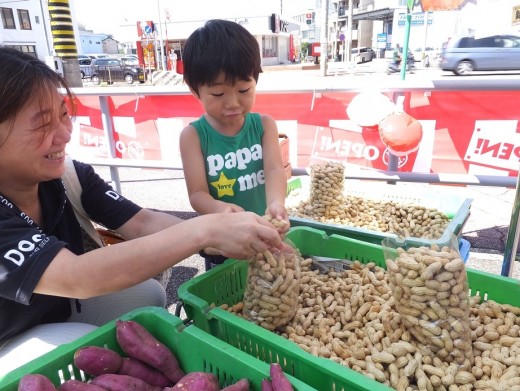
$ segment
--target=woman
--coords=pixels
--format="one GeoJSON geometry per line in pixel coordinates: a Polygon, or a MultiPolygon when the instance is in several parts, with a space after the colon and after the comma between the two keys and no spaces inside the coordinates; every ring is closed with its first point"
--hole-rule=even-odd
{"type": "Polygon", "coordinates": [[[0,48],[0,181],[0,376],[59,345],[70,341],[132,309],[148,305],[165,306],[164,288],[151,278],[200,250],[235,258],[244,258],[273,247],[282,246],[280,236],[272,225],[254,213],[212,214],[184,221],[173,216],[142,208],[114,192],[94,171],[91,166],[74,161],[83,192],[82,205],[92,219],[122,235],[126,242],[85,252],[83,245],[83,232],[68,201],[61,177],[64,172],[65,148],[71,137],[72,126],[67,107],[73,106],[74,98],[64,79],[40,61],[13,49],[0,48]],[[65,97],[59,93],[61,87],[65,97]]]}

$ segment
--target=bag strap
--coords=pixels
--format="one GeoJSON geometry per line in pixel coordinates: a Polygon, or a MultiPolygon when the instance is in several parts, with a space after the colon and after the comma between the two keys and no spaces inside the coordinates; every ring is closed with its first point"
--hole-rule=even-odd
{"type": "Polygon", "coordinates": [[[83,229],[100,247],[105,246],[100,236],[83,207],[81,202],[82,188],[72,159],[68,154],[65,158],[65,171],[62,177],[62,180],[65,186],[67,196],[72,206],[78,221],[83,229]]]}

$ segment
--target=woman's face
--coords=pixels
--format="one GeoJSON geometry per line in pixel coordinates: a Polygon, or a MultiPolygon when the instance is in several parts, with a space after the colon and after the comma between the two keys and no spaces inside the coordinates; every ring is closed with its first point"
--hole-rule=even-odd
{"type": "Polygon", "coordinates": [[[72,124],[63,97],[57,93],[51,92],[46,98],[32,100],[19,112],[14,121],[7,121],[0,124],[0,184],[15,183],[30,185],[61,177],[64,171],[65,147],[71,138],[72,124]]]}

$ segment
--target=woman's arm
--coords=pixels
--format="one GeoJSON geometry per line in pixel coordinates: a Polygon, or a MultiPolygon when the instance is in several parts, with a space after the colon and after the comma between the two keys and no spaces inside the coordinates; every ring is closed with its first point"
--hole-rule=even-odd
{"type": "Polygon", "coordinates": [[[62,249],[48,266],[35,289],[35,293],[77,298],[81,299],[109,293],[130,287],[160,273],[204,248],[210,247],[217,250],[222,255],[232,258],[245,259],[269,248],[280,247],[282,243],[278,233],[270,223],[253,213],[249,212],[226,214],[213,214],[197,217],[180,222],[161,230],[161,225],[168,225],[167,220],[174,221],[159,214],[142,211],[121,227],[121,231],[129,237],[134,235],[127,232],[136,224],[141,224],[140,220],[152,219],[150,228],[140,230],[141,233],[158,230],[150,235],[94,250],[82,255],[78,256],[66,249],[62,249]]]}

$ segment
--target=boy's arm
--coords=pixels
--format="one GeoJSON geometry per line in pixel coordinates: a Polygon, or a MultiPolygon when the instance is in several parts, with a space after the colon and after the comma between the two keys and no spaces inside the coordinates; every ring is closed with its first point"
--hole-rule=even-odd
{"type": "Polygon", "coordinates": [[[184,174],[191,206],[199,214],[219,213],[243,211],[243,208],[233,204],[216,200],[210,195],[205,172],[205,164],[204,159],[200,145],[200,141],[196,129],[192,126],[188,125],[181,132],[179,143],[184,174]]]}
{"type": "Polygon", "coordinates": [[[262,115],[262,122],[264,129],[264,134],[262,140],[262,145],[264,164],[264,172],[266,184],[266,199],[267,207],[266,214],[270,214],[274,218],[282,219],[288,221],[287,211],[285,207],[285,203],[287,184],[287,180],[281,154],[279,143],[279,136],[277,126],[275,120],[270,116],[266,115],[262,115]]]}

